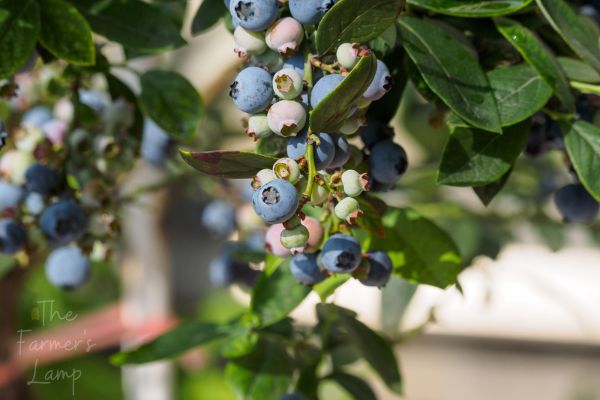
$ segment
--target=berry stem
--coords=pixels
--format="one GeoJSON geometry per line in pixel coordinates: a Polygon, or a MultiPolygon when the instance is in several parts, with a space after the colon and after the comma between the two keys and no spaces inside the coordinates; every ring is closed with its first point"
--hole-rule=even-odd
{"type": "Polygon", "coordinates": [[[311,61],[310,61],[313,57],[309,50],[305,50],[305,60],[304,75],[303,80],[307,83],[307,87],[309,91],[312,89],[313,85],[313,74],[311,61]]]}
{"type": "Polygon", "coordinates": [[[336,64],[327,64],[319,60],[315,57],[311,57],[310,59],[310,63],[317,68],[318,68],[327,72],[332,73],[330,74],[338,73],[338,71],[336,68],[336,64]]]}
{"type": "Polygon", "coordinates": [[[312,192],[316,175],[317,175],[314,156],[314,143],[308,143],[306,152],[305,156],[308,166],[308,174],[307,181],[308,181],[306,189],[303,196],[307,196],[310,199],[312,192]]]}

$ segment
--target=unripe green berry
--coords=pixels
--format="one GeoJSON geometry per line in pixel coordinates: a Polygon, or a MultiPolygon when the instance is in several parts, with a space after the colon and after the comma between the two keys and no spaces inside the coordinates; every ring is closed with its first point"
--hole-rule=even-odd
{"type": "Polygon", "coordinates": [[[306,245],[308,241],[309,237],[309,231],[305,226],[300,224],[294,228],[290,229],[286,229],[282,231],[280,239],[281,239],[281,243],[284,247],[293,251],[299,251],[303,249],[306,245]]]}
{"type": "Polygon", "coordinates": [[[346,197],[339,202],[335,207],[335,215],[339,218],[343,220],[348,220],[350,216],[361,208],[357,200],[351,197],[346,197]]]}
{"type": "Polygon", "coordinates": [[[233,34],[235,42],[235,52],[241,57],[245,57],[249,55],[258,55],[263,53],[266,51],[267,47],[264,37],[264,33],[249,31],[238,25],[233,34]]]}
{"type": "Polygon", "coordinates": [[[365,117],[361,115],[355,115],[346,119],[340,129],[340,133],[347,135],[351,135],[357,132],[361,127],[365,125],[365,117]]]}
{"type": "Polygon", "coordinates": [[[267,114],[263,113],[250,116],[248,120],[248,126],[246,130],[246,134],[256,139],[262,139],[270,136],[274,133],[270,129],[268,123],[267,114]]]}
{"type": "Polygon", "coordinates": [[[273,181],[277,178],[272,169],[261,169],[253,179],[252,182],[252,186],[254,189],[258,189],[263,186],[272,181],[273,181]]]}
{"type": "Polygon", "coordinates": [[[343,43],[338,47],[336,53],[337,59],[341,66],[349,70],[353,68],[357,64],[360,59],[359,52],[359,44],[343,43]]]}
{"type": "Polygon", "coordinates": [[[289,158],[282,158],[274,163],[273,170],[274,174],[279,178],[284,179],[294,184],[300,179],[301,175],[301,171],[299,166],[297,162],[289,158]]]}
{"type": "Polygon", "coordinates": [[[365,174],[360,174],[354,170],[346,170],[341,177],[344,193],[348,196],[352,197],[356,197],[363,193],[363,191],[368,190],[368,176],[365,174]]]}
{"type": "Polygon", "coordinates": [[[276,95],[282,99],[291,100],[300,96],[303,90],[303,79],[299,72],[293,69],[282,69],[275,74],[273,80],[273,88],[276,95]]]}

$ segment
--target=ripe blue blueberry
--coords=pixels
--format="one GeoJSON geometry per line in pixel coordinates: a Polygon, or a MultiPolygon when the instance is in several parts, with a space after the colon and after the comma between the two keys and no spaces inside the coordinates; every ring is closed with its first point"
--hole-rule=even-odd
{"type": "Polygon", "coordinates": [[[340,74],[331,74],[325,76],[316,82],[312,90],[310,102],[312,107],[314,108],[334,90],[343,80],[344,76],[340,74]]]}
{"type": "Polygon", "coordinates": [[[6,140],[8,137],[8,132],[7,132],[5,124],[1,121],[0,122],[0,149],[1,149],[5,146],[6,142],[6,140]]]}
{"type": "Polygon", "coordinates": [[[0,180],[0,212],[7,210],[12,209],[18,206],[23,197],[24,193],[20,187],[16,186],[4,181],[0,180]]]}
{"type": "Polygon", "coordinates": [[[16,253],[24,247],[27,238],[26,233],[23,228],[11,219],[0,219],[0,253],[11,255],[16,253]]]}
{"type": "Polygon", "coordinates": [[[333,273],[350,273],[356,269],[360,264],[362,254],[359,242],[353,236],[342,234],[335,234],[328,239],[323,247],[320,257],[320,264],[329,271],[333,273]]]}
{"type": "Polygon", "coordinates": [[[571,184],[562,188],[556,192],[554,200],[557,207],[564,219],[568,222],[583,224],[589,224],[593,222],[597,216],[599,211],[600,205],[587,191],[583,185],[579,184],[571,184]]]}
{"type": "MultiPolygon", "coordinates": [[[[335,156],[335,144],[331,135],[324,133],[320,133],[316,135],[320,141],[315,147],[314,155],[316,168],[320,170],[328,168],[335,156]]],[[[305,155],[307,146],[307,133],[304,132],[289,140],[287,147],[287,154],[290,159],[298,160],[305,155]]]]}
{"type": "Polygon", "coordinates": [[[108,96],[104,93],[97,90],[90,90],[80,89],[79,92],[79,99],[81,103],[89,107],[97,113],[101,113],[110,103],[108,96]]]}
{"type": "Polygon", "coordinates": [[[301,75],[299,76],[304,76],[304,72],[305,62],[304,57],[301,53],[296,53],[296,54],[286,60],[285,61],[282,67],[284,69],[291,69],[296,71],[301,75]]]}
{"type": "Polygon", "coordinates": [[[42,213],[45,207],[45,203],[44,198],[41,194],[33,192],[27,194],[25,201],[25,205],[28,212],[33,215],[38,215],[42,213]]]}
{"type": "Polygon", "coordinates": [[[303,24],[310,25],[318,24],[327,11],[335,4],[335,0],[289,0],[289,6],[292,16],[298,20],[303,24]]]}
{"type": "Polygon", "coordinates": [[[238,25],[250,31],[264,31],[275,21],[279,14],[277,0],[230,0],[229,9],[233,19],[234,25],[238,25]]]}
{"type": "Polygon", "coordinates": [[[60,178],[59,173],[56,169],[40,164],[34,164],[28,168],[25,174],[25,187],[28,191],[38,193],[45,196],[52,194],[57,188],[60,178]]]}
{"type": "Polygon", "coordinates": [[[361,139],[366,147],[370,149],[376,144],[382,141],[394,138],[394,129],[376,120],[369,120],[366,126],[362,127],[359,132],[361,139]]]}
{"type": "Polygon", "coordinates": [[[253,195],[253,206],[256,213],[267,223],[272,224],[283,223],[290,219],[295,213],[298,207],[299,200],[297,190],[292,184],[285,180],[281,179],[277,179],[259,188],[253,195]]]}
{"type": "Polygon", "coordinates": [[[72,247],[68,246],[55,249],[49,256],[46,261],[45,267],[45,271],[48,281],[56,287],[66,290],[73,290],[79,287],[86,282],[90,275],[90,261],[81,251],[78,247],[72,247]]]}
{"type": "Polygon", "coordinates": [[[406,171],[408,166],[408,162],[406,153],[402,147],[390,140],[377,143],[371,150],[370,163],[370,174],[374,180],[380,183],[390,185],[395,184],[406,171]]]}
{"type": "Polygon", "coordinates": [[[218,236],[225,237],[231,234],[236,228],[236,211],[234,206],[230,202],[219,200],[215,200],[206,205],[202,214],[202,222],[203,226],[218,236]]]}
{"type": "Polygon", "coordinates": [[[53,117],[51,110],[44,106],[37,106],[30,109],[26,112],[23,115],[21,122],[23,125],[40,128],[47,122],[52,121],[53,117]]]}
{"type": "Polygon", "coordinates": [[[144,118],[144,126],[141,147],[141,154],[143,159],[147,162],[156,166],[162,166],[167,158],[173,143],[172,139],[168,136],[166,132],[153,121],[149,118],[144,118]]]}
{"type": "Polygon", "coordinates": [[[253,114],[265,110],[270,104],[274,96],[272,85],[272,78],[270,74],[262,68],[254,67],[248,67],[240,72],[233,83],[230,87],[230,95],[237,107],[244,112],[253,114]]]}
{"type": "Polygon", "coordinates": [[[385,94],[391,90],[392,86],[392,78],[390,72],[388,68],[382,61],[378,60],[377,63],[377,70],[374,78],[370,85],[364,93],[363,96],[367,101],[375,101],[381,99],[385,94]]]}
{"type": "Polygon", "coordinates": [[[41,229],[50,241],[54,244],[65,244],[77,240],[82,237],[85,232],[87,225],[87,216],[81,207],[72,201],[64,200],[51,205],[42,213],[39,224],[41,229]]]}
{"type": "Polygon", "coordinates": [[[340,168],[346,164],[350,158],[351,154],[350,147],[348,142],[344,136],[338,135],[334,135],[335,151],[335,155],[333,159],[327,168],[330,169],[335,169],[340,168]]]}
{"type": "Polygon", "coordinates": [[[367,253],[368,269],[368,273],[361,281],[365,286],[383,287],[390,281],[393,266],[390,258],[387,253],[380,251],[367,253]]]}
{"type": "Polygon", "coordinates": [[[301,283],[307,285],[314,285],[323,281],[326,277],[325,273],[321,269],[318,264],[318,258],[317,254],[305,253],[303,254],[298,254],[292,257],[290,267],[291,265],[291,271],[294,277],[301,283]]]}

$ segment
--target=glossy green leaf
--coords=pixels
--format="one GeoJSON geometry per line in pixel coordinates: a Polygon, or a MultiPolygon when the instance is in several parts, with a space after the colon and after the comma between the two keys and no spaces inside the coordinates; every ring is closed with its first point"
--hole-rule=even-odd
{"type": "Polygon", "coordinates": [[[390,209],[384,217],[384,224],[386,228],[384,237],[380,238],[374,237],[370,245],[370,250],[386,250],[393,261],[395,274],[414,283],[434,285],[441,288],[445,288],[455,283],[458,275],[462,269],[462,260],[456,245],[449,235],[433,223],[412,209],[390,209]]]}
{"type": "Polygon", "coordinates": [[[238,399],[249,400],[279,400],[282,395],[286,393],[290,384],[294,370],[293,360],[289,354],[284,342],[280,340],[261,338],[259,345],[252,354],[229,363],[226,369],[226,375],[238,396],[238,399]]]}
{"type": "Polygon", "coordinates": [[[505,18],[495,18],[496,27],[500,32],[519,52],[523,57],[542,77],[554,90],[556,95],[562,103],[567,111],[573,112],[575,108],[574,103],[574,98],[565,75],[555,57],[542,41],[531,31],[519,23],[515,21],[505,18]]]}
{"type": "Polygon", "coordinates": [[[374,55],[369,55],[361,59],[348,76],[344,78],[334,91],[333,91],[314,108],[310,114],[310,128],[315,132],[328,132],[333,130],[343,122],[349,110],[356,100],[360,98],[369,86],[375,75],[377,67],[376,63],[376,59],[374,55]]]}
{"type": "Polygon", "coordinates": [[[347,393],[357,400],[377,400],[376,394],[373,391],[367,382],[360,378],[342,371],[335,371],[328,375],[325,379],[334,381],[346,390],[347,393]]]}
{"type": "Polygon", "coordinates": [[[481,129],[493,132],[502,133],[500,117],[492,91],[488,81],[477,61],[468,50],[449,33],[435,24],[430,22],[410,17],[401,17],[399,20],[404,47],[410,57],[417,67],[426,83],[453,111],[470,124],[481,129]]]}
{"type": "Polygon", "coordinates": [[[438,175],[438,184],[457,186],[483,186],[496,181],[508,172],[523,149],[527,141],[529,133],[529,121],[525,121],[506,128],[503,135],[495,135],[478,129],[465,127],[457,127],[451,133],[443,153],[438,175]]]}
{"type": "Polygon", "coordinates": [[[139,0],[111,0],[99,2],[94,0],[75,0],[75,4],[88,20],[94,31],[113,41],[120,43],[125,47],[138,51],[147,52],[163,51],[182,46],[186,43],[181,36],[178,28],[167,14],[162,12],[158,7],[139,0]]]}
{"type": "Polygon", "coordinates": [[[140,79],[142,90],[139,101],[143,112],[161,127],[174,139],[178,141],[189,141],[195,137],[198,132],[204,112],[202,100],[195,88],[181,75],[175,72],[159,70],[152,70],[143,74],[140,79]]]}
{"type": "Polygon", "coordinates": [[[358,320],[347,310],[332,304],[321,303],[317,306],[318,311],[321,315],[326,314],[329,318],[333,318],[332,323],[347,332],[348,339],[361,356],[367,361],[378,374],[390,389],[398,393],[402,392],[402,385],[399,366],[392,347],[384,338],[374,331],[358,320]]]}
{"type": "Polygon", "coordinates": [[[35,47],[40,26],[39,19],[39,10],[37,4],[32,0],[6,0],[0,4],[0,79],[11,77],[22,67],[27,63],[30,58],[35,47]]]}
{"type": "Polygon", "coordinates": [[[427,9],[434,12],[441,14],[459,17],[482,18],[512,14],[523,9],[530,4],[533,0],[407,0],[409,4],[427,9]]]}
{"type": "Polygon", "coordinates": [[[191,166],[202,173],[209,175],[232,179],[241,179],[252,178],[259,171],[266,168],[271,169],[277,159],[273,157],[261,155],[249,152],[230,151],[191,152],[184,150],[180,150],[181,157],[191,166]]]}
{"type": "Polygon", "coordinates": [[[405,0],[371,0],[367,1],[345,0],[339,0],[325,15],[319,24],[316,37],[316,44],[318,52],[322,54],[335,50],[339,44],[346,42],[351,43],[365,43],[377,37],[393,24],[405,4],[405,0]]]}
{"type": "Polygon", "coordinates": [[[311,291],[310,287],[299,284],[291,273],[288,259],[272,271],[265,270],[261,276],[253,291],[251,305],[251,311],[259,317],[261,326],[269,326],[283,319],[299,305],[311,291]]]}
{"type": "Polygon", "coordinates": [[[191,29],[193,35],[197,35],[215,26],[227,11],[224,7],[224,4],[222,0],[204,0],[199,7],[193,20],[191,29]]]}
{"type": "Polygon", "coordinates": [[[579,60],[573,58],[565,57],[557,57],[557,60],[565,73],[568,79],[572,81],[576,81],[588,83],[600,83],[600,73],[593,68],[587,64],[579,60]]]}
{"type": "Polygon", "coordinates": [[[573,123],[561,123],[564,139],[568,154],[580,180],[589,192],[600,203],[600,128],[585,121],[577,121],[573,123]]]}
{"type": "Polygon", "coordinates": [[[86,20],[77,10],[74,6],[62,0],[38,0],[40,11],[41,28],[39,34],[39,39],[43,46],[57,57],[77,65],[95,65],[95,49],[93,41],[92,32],[86,20]]]}
{"type": "Polygon", "coordinates": [[[505,68],[501,68],[490,71],[487,75],[494,94],[500,115],[502,126],[508,126],[513,125],[526,119],[534,114],[542,108],[552,96],[553,92],[552,88],[541,78],[532,67],[527,64],[521,64],[505,68]]]}
{"type": "Polygon", "coordinates": [[[573,10],[570,4],[562,0],[536,0],[539,7],[546,18],[557,32],[573,50],[577,54],[597,70],[600,71],[600,49],[598,45],[598,36],[584,24],[580,23],[579,17],[573,10]]]}
{"type": "Polygon", "coordinates": [[[481,201],[487,207],[495,197],[503,188],[506,184],[511,174],[512,170],[508,170],[510,171],[503,175],[500,179],[496,181],[486,185],[473,188],[476,194],[481,201]]]}
{"type": "Polygon", "coordinates": [[[121,352],[111,357],[111,361],[114,365],[137,364],[147,363],[175,357],[180,355],[186,351],[210,342],[224,337],[228,335],[231,329],[231,325],[218,325],[199,322],[181,323],[181,325],[136,349],[121,352]]]}

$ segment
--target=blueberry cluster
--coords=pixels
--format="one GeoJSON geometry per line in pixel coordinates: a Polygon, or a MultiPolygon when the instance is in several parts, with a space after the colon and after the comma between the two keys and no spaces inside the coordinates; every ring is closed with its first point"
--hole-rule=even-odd
{"type": "MultiPolygon", "coordinates": [[[[230,95],[238,109],[248,114],[246,134],[261,142],[286,141],[285,151],[271,168],[259,171],[253,179],[252,205],[257,215],[270,226],[266,234],[265,245],[268,252],[280,257],[291,257],[291,269],[298,281],[308,285],[316,284],[331,274],[352,274],[366,285],[383,287],[390,278],[393,263],[384,252],[363,253],[358,240],[352,236],[352,230],[362,217],[361,202],[365,200],[364,192],[371,190],[389,190],[397,183],[408,167],[407,155],[403,148],[395,142],[393,129],[377,121],[367,121],[366,114],[371,103],[381,99],[392,87],[392,76],[385,63],[378,59],[375,76],[361,97],[347,111],[344,123],[333,132],[314,132],[309,129],[310,111],[316,108],[335,91],[362,58],[371,54],[370,48],[360,43],[342,43],[333,54],[326,54],[316,57],[312,40],[315,27],[336,1],[330,0],[291,0],[287,3],[274,0],[233,0],[225,2],[231,14],[234,27],[235,52],[247,61],[247,65],[237,76],[230,88],[230,95]],[[318,219],[306,216],[304,206],[322,210],[318,219]],[[362,149],[357,146],[362,138],[362,149]]],[[[216,226],[229,230],[232,226],[214,221],[216,226]]]]}
{"type": "MultiPolygon", "coordinates": [[[[44,94],[45,103],[29,104],[38,100],[34,96],[14,100],[11,112],[9,129],[0,123],[0,139],[4,146],[4,139],[10,135],[10,139],[0,155],[0,252],[24,260],[45,261],[46,276],[53,285],[65,289],[73,289],[82,285],[91,274],[91,260],[105,260],[110,254],[110,239],[119,234],[117,183],[132,167],[140,152],[150,163],[163,163],[169,143],[165,133],[147,120],[142,141],[130,133],[133,123],[133,111],[129,104],[120,99],[112,102],[107,94],[100,90],[78,89],[78,110],[68,97],[56,99],[44,94]],[[21,251],[26,257],[17,257],[21,251]]],[[[50,75],[62,72],[49,69],[43,72],[50,75]]],[[[30,94],[25,83],[21,88],[24,93],[30,94]]]]}

